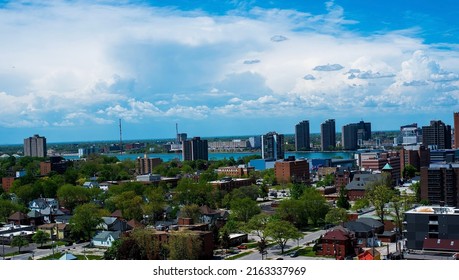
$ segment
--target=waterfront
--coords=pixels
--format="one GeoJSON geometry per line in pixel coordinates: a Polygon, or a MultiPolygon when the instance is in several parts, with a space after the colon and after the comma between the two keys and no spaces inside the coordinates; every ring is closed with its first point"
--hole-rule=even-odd
{"type": "MultiPolygon", "coordinates": [[[[299,158],[316,159],[324,159],[333,158],[352,159],[354,152],[286,152],[284,157],[295,156],[298,160],[299,158]]],[[[257,155],[261,156],[261,152],[239,152],[235,153],[209,153],[208,160],[215,160],[228,159],[232,157],[236,160],[240,159],[247,156],[257,155]]],[[[165,162],[167,162],[176,159],[181,160],[182,158],[181,153],[151,153],[146,155],[150,158],[161,158],[165,162]]],[[[127,160],[134,160],[140,157],[144,157],[144,154],[105,154],[108,156],[113,156],[117,157],[120,161],[127,160]]],[[[63,155],[64,158],[71,160],[76,160],[80,158],[76,155],[63,155]]]]}

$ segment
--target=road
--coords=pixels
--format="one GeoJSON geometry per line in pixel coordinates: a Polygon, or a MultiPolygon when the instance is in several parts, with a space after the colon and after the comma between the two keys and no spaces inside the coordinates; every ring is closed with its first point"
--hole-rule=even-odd
{"type": "MultiPolygon", "coordinates": [[[[311,244],[327,231],[325,230],[320,230],[315,232],[309,233],[305,235],[299,240],[289,240],[285,246],[284,251],[286,251],[293,247],[300,246],[306,246],[311,244]]],[[[282,255],[280,246],[276,245],[267,248],[267,255],[263,258],[274,259],[281,257],[284,259],[322,259],[320,258],[312,258],[304,257],[300,256],[295,258],[292,258],[286,255],[282,255]]],[[[253,249],[253,253],[240,258],[238,259],[245,260],[262,260],[261,255],[257,249],[253,249]]],[[[249,239],[259,240],[257,236],[250,235],[249,239]]],[[[329,259],[327,258],[321,258],[324,259],[329,259]]]]}
{"type": "MultiPolygon", "coordinates": [[[[53,254],[53,253],[68,251],[76,252],[80,252],[80,253],[84,251],[84,246],[88,246],[89,242],[83,242],[85,243],[76,244],[68,246],[59,246],[53,249],[38,249],[37,244],[33,243],[29,244],[29,246],[23,247],[21,249],[21,254],[13,256],[5,257],[6,259],[17,260],[27,260],[33,256],[34,259],[42,258],[53,254]]],[[[5,254],[18,251],[17,247],[11,247],[5,244],[5,254]]],[[[2,251],[3,253],[3,248],[0,248],[2,251]]]]}

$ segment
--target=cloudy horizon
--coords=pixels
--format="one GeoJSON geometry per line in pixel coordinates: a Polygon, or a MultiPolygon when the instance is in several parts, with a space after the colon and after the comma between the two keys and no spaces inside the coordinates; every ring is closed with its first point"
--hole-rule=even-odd
{"type": "Polygon", "coordinates": [[[17,143],[34,134],[44,135],[51,142],[110,140],[118,138],[118,119],[123,121],[123,139],[148,139],[173,138],[176,124],[191,136],[256,135],[268,132],[293,133],[295,124],[303,120],[309,120],[312,132],[319,132],[320,123],[330,118],[336,119],[338,131],[345,124],[362,120],[371,122],[373,130],[396,130],[402,125],[416,122],[422,126],[437,118],[452,125],[453,113],[459,110],[459,46],[457,13],[454,0],[431,4],[427,1],[419,1],[415,7],[411,1],[388,1],[384,5],[362,1],[268,1],[204,1],[198,6],[192,1],[152,1],[55,1],[46,4],[39,1],[13,1],[0,3],[0,32],[2,39],[0,46],[0,126],[1,144],[17,143]]]}

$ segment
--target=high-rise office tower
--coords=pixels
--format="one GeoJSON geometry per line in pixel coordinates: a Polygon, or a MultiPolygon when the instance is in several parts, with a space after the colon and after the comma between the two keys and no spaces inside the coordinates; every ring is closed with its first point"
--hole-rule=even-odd
{"type": "Polygon", "coordinates": [[[202,141],[200,137],[194,137],[194,138],[190,140],[186,140],[182,142],[182,160],[185,161],[191,161],[200,159],[208,161],[208,142],[207,140],[203,140],[202,141]]]}
{"type": "Polygon", "coordinates": [[[295,127],[295,147],[296,151],[299,151],[310,150],[310,136],[309,121],[305,120],[298,123],[295,127]]]}
{"type": "Polygon", "coordinates": [[[432,145],[434,149],[451,149],[451,126],[446,124],[439,120],[433,120],[430,122],[430,126],[422,126],[422,133],[423,145],[428,147],[432,145]]]}
{"type": "Polygon", "coordinates": [[[358,142],[357,133],[358,127],[354,124],[348,124],[342,127],[342,143],[341,143],[344,150],[356,150],[358,147],[358,142]]]}
{"type": "Polygon", "coordinates": [[[284,136],[283,134],[279,134],[275,132],[270,132],[262,136],[262,158],[268,160],[273,160],[284,159],[284,152],[285,154],[284,145],[284,136]]]}
{"type": "Polygon", "coordinates": [[[358,123],[354,123],[348,124],[342,127],[342,146],[344,150],[356,150],[358,147],[363,145],[363,142],[371,139],[371,123],[361,121],[358,123]]]}
{"type": "Polygon", "coordinates": [[[325,121],[325,122],[321,124],[321,150],[324,151],[331,150],[335,148],[336,146],[336,138],[335,121],[334,119],[330,119],[325,121]]]}
{"type": "Polygon", "coordinates": [[[454,112],[454,148],[458,149],[459,147],[459,112],[454,112]]]}
{"type": "Polygon", "coordinates": [[[46,157],[47,155],[47,151],[46,138],[42,137],[37,134],[36,133],[33,137],[25,138],[24,141],[24,156],[41,157],[46,157]]]}

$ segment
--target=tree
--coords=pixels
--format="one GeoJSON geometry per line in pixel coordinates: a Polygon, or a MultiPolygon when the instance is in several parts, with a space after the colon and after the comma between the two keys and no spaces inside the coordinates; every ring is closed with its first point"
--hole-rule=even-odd
{"type": "Polygon", "coordinates": [[[84,240],[90,240],[95,232],[97,227],[103,222],[101,212],[99,208],[95,204],[90,203],[84,204],[76,207],[74,213],[74,214],[70,220],[71,230],[72,235],[78,238],[82,238],[84,240]]]}
{"type": "Polygon", "coordinates": [[[10,200],[0,199],[0,222],[6,222],[9,216],[15,212],[18,211],[25,210],[22,206],[11,201],[10,200]]]}
{"type": "Polygon", "coordinates": [[[50,237],[50,235],[44,231],[38,230],[32,237],[32,239],[35,243],[40,244],[40,247],[43,247],[43,244],[48,241],[49,241],[50,237]]]}
{"type": "Polygon", "coordinates": [[[141,196],[136,194],[134,191],[126,191],[109,199],[114,204],[115,208],[121,210],[123,217],[128,220],[134,219],[138,221],[142,220],[143,216],[143,212],[142,208],[143,204],[143,200],[141,196]]]}
{"type": "Polygon", "coordinates": [[[308,209],[304,205],[303,201],[296,199],[291,198],[289,199],[285,199],[281,201],[279,205],[276,209],[276,214],[283,220],[288,221],[292,223],[296,226],[300,228],[308,225],[308,218],[309,220],[308,209]]]}
{"type": "Polygon", "coordinates": [[[232,200],[230,204],[231,214],[234,218],[237,221],[244,222],[244,223],[248,222],[250,218],[262,211],[255,201],[251,199],[246,197],[247,198],[236,199],[232,200]]]}
{"type": "Polygon", "coordinates": [[[366,192],[365,196],[371,204],[375,207],[376,213],[380,219],[381,222],[384,223],[384,219],[386,212],[385,207],[386,203],[390,202],[390,201],[393,196],[393,192],[390,188],[385,185],[379,184],[372,184],[366,191],[366,192]]]}
{"type": "Polygon", "coordinates": [[[340,208],[346,209],[347,210],[351,208],[351,206],[349,202],[347,194],[347,190],[343,187],[340,188],[339,196],[336,202],[336,206],[340,208]]]}
{"type": "Polygon", "coordinates": [[[252,217],[248,222],[243,228],[244,232],[251,233],[259,237],[259,242],[257,243],[259,252],[263,255],[266,248],[267,242],[266,240],[267,236],[266,229],[267,225],[270,220],[270,216],[266,214],[262,213],[252,217]]]}
{"type": "Polygon", "coordinates": [[[332,224],[337,225],[346,222],[348,219],[348,217],[346,209],[342,208],[331,208],[325,217],[325,222],[329,224],[332,224]]]}
{"type": "Polygon", "coordinates": [[[306,187],[304,184],[294,183],[296,184],[291,184],[290,190],[290,194],[291,198],[295,199],[299,199],[302,195],[306,187]]]}
{"type": "Polygon", "coordinates": [[[68,184],[66,184],[62,186],[57,190],[57,195],[59,202],[69,210],[73,210],[76,206],[89,202],[89,196],[88,189],[85,188],[81,186],[75,186],[68,184]]]}
{"type": "Polygon", "coordinates": [[[164,208],[166,205],[165,195],[163,189],[160,187],[158,187],[146,192],[147,203],[146,203],[142,206],[143,212],[148,218],[149,222],[152,223],[162,218],[161,216],[164,212],[164,208]]]}
{"type": "Polygon", "coordinates": [[[16,236],[14,236],[11,242],[11,246],[14,247],[18,247],[18,253],[20,253],[21,248],[27,246],[29,243],[25,237],[20,235],[16,236]]]}
{"type": "Polygon", "coordinates": [[[281,247],[281,253],[284,254],[284,249],[288,240],[293,239],[300,239],[303,235],[297,228],[290,223],[286,221],[278,220],[273,219],[268,222],[266,226],[266,232],[267,236],[271,237],[274,241],[276,243],[281,247]]]}
{"type": "Polygon", "coordinates": [[[202,250],[202,242],[198,234],[194,232],[190,231],[177,231],[170,233],[168,241],[169,253],[169,259],[176,260],[194,260],[199,259],[200,254],[202,250]]]}
{"type": "Polygon", "coordinates": [[[403,170],[402,175],[404,179],[410,179],[416,176],[417,169],[412,165],[409,164],[405,166],[403,170]]]}
{"type": "Polygon", "coordinates": [[[199,222],[201,215],[201,210],[199,206],[195,204],[189,204],[191,205],[186,205],[181,208],[179,217],[180,216],[182,218],[191,218],[193,222],[194,223],[195,223],[199,222]]]}
{"type": "Polygon", "coordinates": [[[367,198],[362,198],[357,200],[356,200],[353,206],[352,205],[352,210],[358,211],[359,210],[364,208],[369,207],[370,203],[367,198]]]}
{"type": "Polygon", "coordinates": [[[320,192],[313,188],[306,188],[300,200],[301,200],[308,214],[309,218],[314,225],[317,225],[320,219],[324,219],[329,209],[329,205],[327,204],[326,199],[322,196],[320,192]]]}

